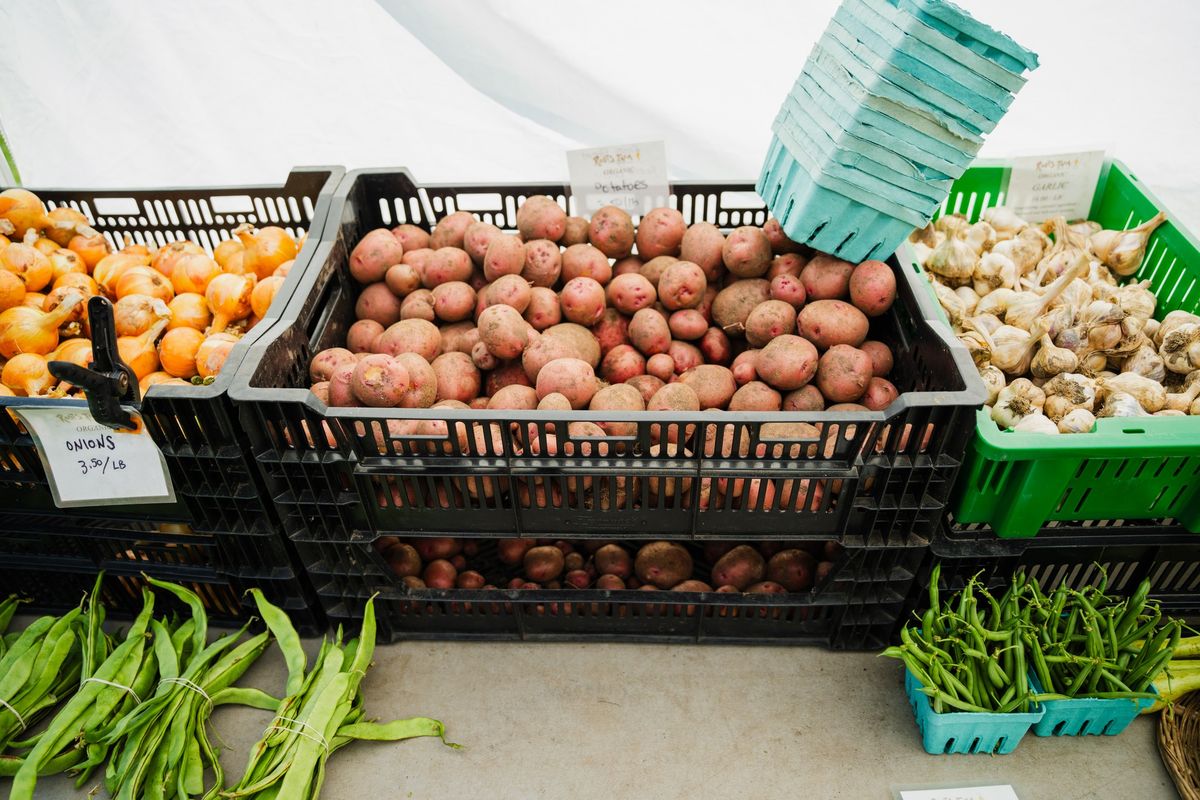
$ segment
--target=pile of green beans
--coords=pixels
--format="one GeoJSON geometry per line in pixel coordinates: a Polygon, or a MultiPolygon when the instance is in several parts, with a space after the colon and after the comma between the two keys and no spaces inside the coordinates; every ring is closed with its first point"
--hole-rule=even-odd
{"type": "MultiPolygon", "coordinates": [[[[19,601],[17,597],[13,594],[0,603],[0,657],[3,657],[7,650],[9,638],[7,634],[7,630],[18,607],[19,601]]],[[[15,641],[16,635],[11,638],[15,641]]]]}
{"type": "Polygon", "coordinates": [[[939,596],[940,565],[935,566],[930,578],[928,607],[920,617],[920,626],[906,625],[901,632],[901,645],[887,648],[881,655],[900,659],[922,686],[920,691],[930,697],[936,712],[955,711],[1006,713],[1031,710],[1033,704],[1043,700],[1075,698],[1134,699],[1153,697],[1148,686],[1166,665],[1181,636],[1182,622],[1164,618],[1157,603],[1149,599],[1150,584],[1145,580],[1129,599],[1105,595],[1106,579],[1100,586],[1077,590],[1061,585],[1047,596],[1036,580],[1016,573],[1001,598],[997,598],[974,576],[961,592],[943,603],[939,596]],[[1028,679],[1035,674],[1040,690],[1028,679]]]}
{"type": "Polygon", "coordinates": [[[280,703],[275,717],[252,752],[245,773],[236,786],[220,793],[226,798],[313,800],[319,796],[329,755],[355,740],[392,741],[435,735],[450,747],[460,747],[446,741],[443,723],[422,717],[399,720],[382,725],[364,721],[364,699],[359,685],[371,663],[375,645],[375,618],[372,599],[367,602],[360,638],[343,645],[340,629],[334,641],[323,641],[313,669],[306,674],[306,658],[297,635],[286,615],[267,601],[258,590],[252,590],[261,615],[278,642],[288,667],[287,695],[280,703]]]}

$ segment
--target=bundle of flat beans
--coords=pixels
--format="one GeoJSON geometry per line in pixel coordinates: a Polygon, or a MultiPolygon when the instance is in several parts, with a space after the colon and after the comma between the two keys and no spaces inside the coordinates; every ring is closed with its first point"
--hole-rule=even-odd
{"type": "Polygon", "coordinates": [[[60,617],[46,616],[37,619],[7,644],[4,654],[0,659],[0,754],[20,744],[18,737],[24,732],[31,729],[63,699],[75,691],[80,681],[85,641],[91,645],[92,639],[82,607],[77,607],[60,617]]]}

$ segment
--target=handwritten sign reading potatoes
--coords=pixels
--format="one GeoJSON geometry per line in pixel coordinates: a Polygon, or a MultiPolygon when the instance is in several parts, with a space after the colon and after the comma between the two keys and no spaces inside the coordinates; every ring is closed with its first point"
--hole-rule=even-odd
{"type": "Polygon", "coordinates": [[[29,406],[9,408],[21,419],[33,438],[46,472],[55,504],[64,508],[100,504],[138,504],[175,502],[175,492],[161,452],[136,415],[137,430],[116,431],[97,422],[86,409],[29,406]]]}
{"type": "Polygon", "coordinates": [[[572,193],[577,203],[576,213],[589,215],[605,205],[620,207],[632,215],[645,214],[669,194],[665,145],[662,141],[591,148],[566,152],[572,193]]]}

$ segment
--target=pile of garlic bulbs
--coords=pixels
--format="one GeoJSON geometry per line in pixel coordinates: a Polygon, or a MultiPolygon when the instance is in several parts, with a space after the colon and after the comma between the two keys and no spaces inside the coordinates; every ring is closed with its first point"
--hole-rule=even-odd
{"type": "Polygon", "coordinates": [[[1156,301],[1147,281],[1118,283],[1139,271],[1151,233],[1166,219],[1163,213],[1130,230],[1112,232],[1091,221],[1069,224],[1062,216],[1034,226],[1004,207],[992,207],[974,225],[961,215],[943,216],[909,238],[957,335],[970,352],[988,391],[987,409],[1000,428],[1051,434],[1092,432],[1096,417],[1200,415],[1200,316],[1178,310],[1154,320],[1156,301]]]}

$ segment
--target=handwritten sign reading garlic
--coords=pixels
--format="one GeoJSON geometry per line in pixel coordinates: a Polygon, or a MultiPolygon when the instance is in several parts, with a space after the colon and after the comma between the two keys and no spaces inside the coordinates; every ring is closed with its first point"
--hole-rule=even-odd
{"type": "Polygon", "coordinates": [[[567,158],[571,188],[577,204],[576,214],[589,215],[605,205],[614,205],[633,215],[643,214],[658,205],[664,205],[669,192],[665,143],[658,141],[567,151],[567,158]]]}
{"type": "Polygon", "coordinates": [[[1019,216],[1031,222],[1039,222],[1055,216],[1063,216],[1070,220],[1082,219],[1088,216],[1104,159],[1104,151],[1083,152],[1018,158],[1013,160],[1009,179],[1005,204],[1019,216]]]}
{"type": "Polygon", "coordinates": [[[55,503],[60,508],[93,505],[166,503],[175,501],[173,485],[161,452],[135,413],[138,429],[117,431],[97,422],[86,408],[69,408],[40,406],[10,407],[32,435],[47,476],[55,503]]]}

